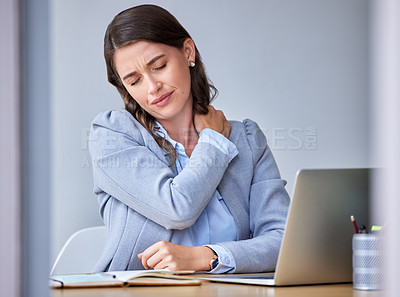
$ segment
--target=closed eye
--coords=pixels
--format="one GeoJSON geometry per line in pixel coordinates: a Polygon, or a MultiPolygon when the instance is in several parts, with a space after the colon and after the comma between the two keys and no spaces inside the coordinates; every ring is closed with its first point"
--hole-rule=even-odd
{"type": "Polygon", "coordinates": [[[140,80],[140,76],[136,81],[130,84],[132,86],[136,85],[140,80]]]}
{"type": "Polygon", "coordinates": [[[154,70],[160,70],[166,67],[166,63],[162,65],[162,66],[154,68],[154,70]]]}
{"type": "MultiPolygon", "coordinates": [[[[164,64],[159,67],[156,67],[151,70],[153,71],[158,71],[164,69],[167,65],[167,63],[164,64]]],[[[141,79],[140,76],[137,80],[130,84],[132,86],[136,85],[140,80],[141,79]]]]}

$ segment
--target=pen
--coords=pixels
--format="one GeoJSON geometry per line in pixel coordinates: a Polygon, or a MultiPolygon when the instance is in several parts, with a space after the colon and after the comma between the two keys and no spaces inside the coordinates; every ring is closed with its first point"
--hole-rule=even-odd
{"type": "Polygon", "coordinates": [[[98,273],[102,276],[105,277],[110,278],[110,277],[115,279],[116,277],[116,275],[114,274],[112,274],[105,272],[101,273],[98,273]]]}
{"type": "Polygon", "coordinates": [[[355,233],[359,233],[358,227],[355,219],[353,215],[351,215],[351,220],[353,225],[354,231],[355,233]]]}

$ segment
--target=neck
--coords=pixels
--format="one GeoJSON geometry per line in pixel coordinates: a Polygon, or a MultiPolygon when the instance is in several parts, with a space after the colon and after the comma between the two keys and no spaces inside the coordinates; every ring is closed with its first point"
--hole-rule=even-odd
{"type": "Polygon", "coordinates": [[[191,153],[196,145],[198,141],[198,135],[193,123],[192,112],[191,108],[189,112],[184,113],[180,116],[173,119],[165,120],[159,120],[160,123],[164,128],[172,139],[182,144],[185,147],[186,153],[190,158],[191,153]]]}

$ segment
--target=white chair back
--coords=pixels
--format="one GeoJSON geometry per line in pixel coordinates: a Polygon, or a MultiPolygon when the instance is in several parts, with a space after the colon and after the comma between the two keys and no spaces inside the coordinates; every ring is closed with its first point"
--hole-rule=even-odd
{"type": "Polygon", "coordinates": [[[107,234],[105,226],[99,226],[95,227],[91,227],[82,229],[71,235],[64,245],[57,257],[49,275],[81,273],[93,272],[94,267],[101,255],[106,244],[107,238],[107,234]]]}

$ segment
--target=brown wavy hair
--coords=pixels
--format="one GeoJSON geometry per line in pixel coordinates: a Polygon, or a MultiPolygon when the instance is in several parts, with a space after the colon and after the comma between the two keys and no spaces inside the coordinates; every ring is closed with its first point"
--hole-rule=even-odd
{"type": "MultiPolygon", "coordinates": [[[[128,92],[125,88],[113,64],[113,58],[115,51],[125,46],[133,43],[137,41],[146,41],[164,44],[182,50],[184,41],[188,38],[191,38],[189,34],[177,20],[175,17],[166,10],[156,5],[140,5],[125,10],[116,15],[107,28],[104,40],[104,55],[106,63],[108,81],[117,88],[125,104],[125,109],[131,113],[152,135],[158,145],[166,151],[172,158],[170,165],[172,167],[176,160],[176,152],[172,145],[163,137],[156,134],[158,130],[155,126],[155,118],[143,109],[128,92]]],[[[208,104],[217,96],[217,90],[208,79],[200,54],[195,45],[195,67],[190,68],[191,80],[191,90],[193,98],[193,114],[208,114],[208,104]]]]}

